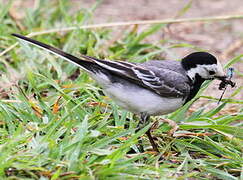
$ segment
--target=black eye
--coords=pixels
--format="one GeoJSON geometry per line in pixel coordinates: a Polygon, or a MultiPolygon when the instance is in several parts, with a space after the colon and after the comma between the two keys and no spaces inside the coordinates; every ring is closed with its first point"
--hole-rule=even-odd
{"type": "Polygon", "coordinates": [[[210,75],[214,75],[215,73],[215,71],[209,71],[209,73],[210,75]]]}

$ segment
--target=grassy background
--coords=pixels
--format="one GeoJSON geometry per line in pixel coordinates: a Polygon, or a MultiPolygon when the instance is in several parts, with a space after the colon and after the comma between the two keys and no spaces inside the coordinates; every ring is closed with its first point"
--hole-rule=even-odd
{"type": "MultiPolygon", "coordinates": [[[[228,103],[243,104],[242,100],[233,98],[242,91],[242,87],[237,87],[229,98],[223,100],[220,105],[210,110],[205,110],[203,106],[188,115],[187,110],[200,95],[210,82],[205,83],[203,88],[195,99],[176,112],[162,117],[168,118],[180,123],[180,128],[175,137],[168,137],[166,133],[170,127],[166,124],[161,124],[153,133],[159,143],[160,155],[155,155],[150,151],[150,144],[144,134],[148,126],[137,133],[134,132],[138,118],[130,113],[122,110],[101,93],[101,89],[96,84],[88,75],[69,63],[30,45],[20,42],[19,46],[0,57],[0,70],[1,76],[0,85],[0,177],[14,179],[156,179],[230,179],[234,180],[243,178],[242,165],[243,134],[242,125],[243,113],[240,107],[235,114],[226,113],[217,115],[228,103]],[[131,147],[136,152],[136,145],[138,137],[142,137],[146,153],[129,153],[131,147]],[[163,154],[164,160],[159,157],[163,154]]],[[[147,27],[142,31],[138,31],[137,27],[127,29],[114,40],[113,29],[107,29],[79,30],[36,36],[35,39],[51,44],[75,55],[81,53],[101,58],[125,60],[133,62],[142,62],[152,58],[160,58],[160,54],[165,51],[169,52],[171,48],[187,47],[196,50],[201,48],[188,44],[175,44],[169,47],[163,39],[151,44],[144,40],[167,26],[164,23],[147,27]]],[[[69,11],[72,6],[66,1],[40,1],[35,8],[26,10],[26,14],[22,20],[18,20],[9,10],[12,2],[4,3],[0,1],[0,40],[0,51],[4,50],[16,42],[10,33],[17,33],[26,34],[30,32],[59,27],[63,27],[86,24],[92,22],[92,15],[96,5],[91,9],[83,9],[73,12],[69,11]]],[[[242,60],[243,54],[239,54],[225,65],[226,68],[242,60]]],[[[207,96],[211,101],[216,102],[216,97],[207,96]]],[[[238,71],[238,75],[242,77],[242,73],[238,71]]],[[[185,7],[181,12],[186,11],[185,7]]]]}

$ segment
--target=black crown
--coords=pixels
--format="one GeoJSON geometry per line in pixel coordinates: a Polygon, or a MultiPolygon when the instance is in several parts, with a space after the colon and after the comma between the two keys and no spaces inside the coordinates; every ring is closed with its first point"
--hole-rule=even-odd
{"type": "Polygon", "coordinates": [[[204,65],[217,64],[217,60],[216,57],[209,53],[205,52],[196,52],[192,53],[182,59],[181,63],[183,67],[186,70],[190,70],[188,69],[194,68],[198,65],[204,65]]]}

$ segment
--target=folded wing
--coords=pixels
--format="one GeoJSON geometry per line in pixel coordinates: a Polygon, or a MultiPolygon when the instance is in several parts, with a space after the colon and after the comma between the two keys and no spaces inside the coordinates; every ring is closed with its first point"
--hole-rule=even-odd
{"type": "MultiPolygon", "coordinates": [[[[150,62],[150,66],[148,67],[144,66],[144,64],[136,64],[127,62],[115,61],[100,60],[89,56],[81,55],[81,57],[88,60],[92,60],[102,67],[106,69],[112,73],[124,79],[126,79],[138,85],[146,88],[162,96],[171,97],[186,97],[189,93],[190,89],[190,85],[187,77],[180,73],[165,67],[157,67],[156,64],[154,66],[152,65],[153,61],[150,62]],[[149,68],[152,66],[154,68],[149,68]]],[[[158,63],[158,61],[155,62],[158,63]]]]}

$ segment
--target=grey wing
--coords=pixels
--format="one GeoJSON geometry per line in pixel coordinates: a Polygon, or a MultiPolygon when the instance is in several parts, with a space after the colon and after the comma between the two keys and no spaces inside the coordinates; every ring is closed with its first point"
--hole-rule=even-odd
{"type": "Polygon", "coordinates": [[[155,76],[159,77],[158,84],[155,84],[157,85],[153,87],[155,90],[159,92],[159,94],[168,96],[173,97],[187,97],[190,91],[190,85],[189,81],[187,77],[175,71],[169,69],[159,68],[152,68],[154,69],[153,71],[155,74],[155,76]]]}
{"type": "Polygon", "coordinates": [[[167,68],[159,67],[152,65],[139,64],[135,64],[126,62],[116,61],[112,61],[100,60],[89,56],[81,55],[83,58],[87,58],[93,61],[110,72],[117,75],[122,78],[131,81],[136,84],[140,86],[144,87],[152,91],[161,96],[172,97],[185,97],[189,94],[190,86],[187,82],[188,78],[180,73],[173,70],[167,68]]]}
{"type": "Polygon", "coordinates": [[[187,76],[185,71],[182,67],[180,62],[179,61],[167,60],[157,61],[159,60],[151,60],[140,65],[144,66],[155,74],[155,76],[159,77],[159,81],[161,85],[157,87],[153,87],[162,94],[169,96],[176,97],[186,97],[189,95],[191,87],[191,83],[188,77],[187,76]]]}

